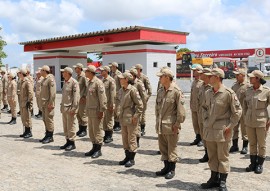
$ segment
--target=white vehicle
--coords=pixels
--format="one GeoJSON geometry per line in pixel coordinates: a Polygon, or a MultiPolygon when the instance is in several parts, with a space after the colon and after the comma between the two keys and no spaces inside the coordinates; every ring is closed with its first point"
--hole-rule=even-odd
{"type": "Polygon", "coordinates": [[[266,55],[265,58],[265,63],[261,63],[259,64],[255,62],[255,55],[251,55],[253,56],[249,56],[248,59],[248,67],[256,67],[261,71],[263,72],[265,76],[270,76],[270,55],[266,55]]]}

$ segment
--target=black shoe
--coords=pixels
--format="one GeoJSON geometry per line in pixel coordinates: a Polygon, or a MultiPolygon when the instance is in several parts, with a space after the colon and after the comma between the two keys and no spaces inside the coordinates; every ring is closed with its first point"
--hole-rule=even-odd
{"type": "Polygon", "coordinates": [[[86,154],[84,155],[88,157],[93,155],[95,151],[96,147],[96,144],[93,144],[92,149],[88,152],[84,153],[86,154]]]}
{"type": "Polygon", "coordinates": [[[167,174],[169,169],[169,164],[168,160],[165,160],[164,163],[164,168],[159,171],[156,172],[156,176],[163,176],[167,174]]]}
{"type": "Polygon", "coordinates": [[[203,142],[202,141],[202,140],[198,142],[197,147],[201,147],[204,146],[203,142]]]}
{"type": "Polygon", "coordinates": [[[261,174],[263,171],[263,165],[265,158],[258,156],[258,163],[255,169],[255,173],[257,174],[261,174]]]}
{"type": "Polygon", "coordinates": [[[37,118],[41,118],[42,116],[42,112],[39,110],[38,114],[34,116],[37,118]]]}
{"type": "Polygon", "coordinates": [[[65,149],[65,151],[70,151],[76,149],[75,142],[70,140],[69,143],[69,144],[65,149]]]}
{"type": "Polygon", "coordinates": [[[203,163],[208,162],[209,158],[208,155],[207,150],[205,150],[205,154],[204,154],[203,158],[199,159],[199,162],[203,163]]]}
{"type": "Polygon", "coordinates": [[[87,130],[87,126],[81,126],[81,131],[78,135],[79,137],[83,137],[87,135],[87,131],[85,130],[87,130]]]}
{"type": "Polygon", "coordinates": [[[97,158],[101,156],[102,156],[101,149],[102,145],[100,144],[96,144],[96,148],[94,154],[90,157],[93,158],[97,158]]]}
{"type": "Polygon", "coordinates": [[[121,127],[119,122],[115,122],[113,129],[115,131],[121,131],[121,127]]]}
{"type": "Polygon", "coordinates": [[[246,140],[244,141],[243,142],[243,147],[240,153],[243,154],[247,154],[248,150],[248,141],[246,140]]]}
{"type": "Polygon", "coordinates": [[[226,181],[228,174],[222,173],[220,173],[220,180],[219,191],[227,191],[226,182],[226,181]]]}
{"type": "Polygon", "coordinates": [[[217,172],[211,171],[211,176],[209,180],[205,183],[202,183],[201,186],[202,189],[206,189],[218,187],[220,186],[219,179],[219,173],[217,172]]]}
{"type": "Polygon", "coordinates": [[[137,137],[136,142],[137,140],[137,146],[139,149],[140,145],[140,137],[137,137]]]}
{"type": "Polygon", "coordinates": [[[42,141],[43,144],[47,144],[51,142],[54,142],[53,136],[53,132],[48,132],[47,134],[47,138],[45,135],[46,138],[42,141]]]}
{"type": "Polygon", "coordinates": [[[191,143],[189,144],[192,145],[196,145],[201,141],[200,136],[200,134],[197,134],[195,140],[191,143]]]}
{"type": "Polygon", "coordinates": [[[66,147],[70,144],[70,140],[68,139],[66,139],[66,143],[62,146],[60,146],[60,149],[66,149],[66,147]]]}
{"type": "Polygon", "coordinates": [[[246,172],[256,171],[255,170],[255,169],[257,165],[257,155],[250,155],[250,160],[251,164],[246,168],[246,172]]]}
{"type": "Polygon", "coordinates": [[[43,142],[47,137],[48,135],[48,131],[46,130],[45,135],[41,140],[40,138],[39,142],[43,142]]]}
{"type": "Polygon", "coordinates": [[[109,143],[113,141],[112,135],[113,133],[113,131],[105,131],[104,141],[105,143],[109,143]]]}
{"type": "Polygon", "coordinates": [[[4,105],[2,109],[0,110],[3,111],[8,111],[8,105],[4,105]]]}
{"type": "Polygon", "coordinates": [[[26,132],[24,136],[22,137],[24,138],[28,138],[32,137],[32,135],[31,128],[29,127],[25,127],[26,130],[24,131],[26,132]]]}
{"type": "Polygon", "coordinates": [[[128,162],[125,163],[125,167],[127,167],[128,168],[133,166],[134,164],[135,166],[135,160],[134,160],[136,153],[134,152],[129,152],[129,156],[128,154],[129,158],[128,162]]]}
{"type": "Polygon", "coordinates": [[[144,136],[145,134],[145,124],[141,124],[141,136],[144,136]]]}
{"type": "Polygon", "coordinates": [[[11,124],[10,125],[16,124],[16,118],[14,117],[12,117],[11,121],[7,124],[11,124]]]}
{"type": "Polygon", "coordinates": [[[165,179],[172,179],[175,175],[175,171],[176,163],[174,162],[169,162],[168,172],[165,176],[165,179]]]}
{"type": "Polygon", "coordinates": [[[238,143],[238,139],[234,139],[232,140],[233,144],[231,147],[229,152],[231,153],[236,152],[240,151],[239,150],[238,143]]]}
{"type": "Polygon", "coordinates": [[[23,134],[19,135],[19,137],[24,137],[26,134],[26,129],[25,129],[23,134]]]}
{"type": "Polygon", "coordinates": [[[161,152],[159,151],[156,152],[157,155],[161,155],[161,152]]]}
{"type": "Polygon", "coordinates": [[[79,129],[76,134],[78,137],[79,135],[80,134],[82,130],[82,126],[80,125],[79,124],[79,129]]]}
{"type": "Polygon", "coordinates": [[[7,113],[11,113],[11,110],[8,110],[7,113]]]}
{"type": "Polygon", "coordinates": [[[20,111],[19,112],[18,110],[17,115],[20,115],[20,111]]]}
{"type": "Polygon", "coordinates": [[[129,151],[127,150],[125,150],[125,157],[121,162],[120,160],[119,165],[125,165],[129,160],[129,151]]]}

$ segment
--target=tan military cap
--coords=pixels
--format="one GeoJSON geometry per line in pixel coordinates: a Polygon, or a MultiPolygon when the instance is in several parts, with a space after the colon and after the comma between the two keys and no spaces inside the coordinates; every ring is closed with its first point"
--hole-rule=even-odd
{"type": "Polygon", "coordinates": [[[41,70],[45,71],[50,72],[50,67],[47,65],[43,65],[45,66],[42,66],[41,70]]]}
{"type": "Polygon", "coordinates": [[[264,74],[259,70],[254,70],[253,72],[248,74],[249,77],[253,77],[264,78],[264,74]]]}
{"type": "Polygon", "coordinates": [[[143,69],[143,66],[140,64],[136,64],[135,67],[137,69],[143,69]]]}
{"type": "Polygon", "coordinates": [[[122,78],[127,78],[128,80],[132,80],[133,78],[132,74],[128,72],[124,72],[124,73],[118,75],[118,78],[122,79],[120,78],[124,79],[122,78]]]}
{"type": "Polygon", "coordinates": [[[240,68],[241,69],[236,69],[238,70],[232,72],[235,74],[239,74],[246,75],[247,73],[246,69],[240,68]]]}
{"type": "Polygon", "coordinates": [[[92,65],[88,65],[90,66],[87,66],[87,68],[83,68],[83,70],[88,71],[95,73],[96,71],[96,67],[92,65]]]}
{"type": "Polygon", "coordinates": [[[164,75],[172,77],[174,77],[174,75],[172,71],[170,69],[166,68],[161,70],[156,74],[159,78],[160,77],[164,75]]]}
{"type": "Polygon", "coordinates": [[[75,64],[77,65],[73,65],[73,68],[83,68],[84,67],[83,64],[79,63],[75,64]]]}
{"type": "Polygon", "coordinates": [[[196,71],[201,74],[203,73],[207,73],[211,72],[211,69],[209,68],[203,68],[203,70],[196,71]]]}
{"type": "Polygon", "coordinates": [[[19,72],[23,74],[27,74],[27,70],[25,69],[20,69],[20,71],[19,72]]]}
{"type": "Polygon", "coordinates": [[[2,73],[6,73],[6,69],[4,68],[0,68],[0,72],[2,73]]]}
{"type": "Polygon", "coordinates": [[[112,62],[111,65],[117,67],[118,67],[118,63],[116,62],[112,62]]]}
{"type": "Polygon", "coordinates": [[[40,74],[40,72],[42,71],[38,70],[34,73],[39,74],[40,74]]]}
{"type": "Polygon", "coordinates": [[[202,71],[203,69],[202,65],[198,64],[197,65],[197,66],[193,68],[191,68],[191,70],[195,70],[202,71]]]}
{"type": "Polygon", "coordinates": [[[110,72],[110,67],[108,66],[104,66],[100,67],[100,70],[103,71],[104,70],[110,72]]]}
{"type": "Polygon", "coordinates": [[[134,68],[132,68],[129,70],[131,74],[133,74],[137,76],[138,75],[138,71],[134,68]]]}
{"type": "Polygon", "coordinates": [[[73,72],[72,68],[68,67],[63,68],[65,69],[60,69],[61,72],[67,72],[71,74],[73,73],[73,72]]]}
{"type": "Polygon", "coordinates": [[[8,75],[9,76],[12,78],[16,77],[15,76],[13,73],[9,72],[8,75]]]}
{"type": "Polygon", "coordinates": [[[205,75],[212,75],[217,76],[223,78],[225,78],[225,74],[223,70],[219,68],[213,68],[210,73],[205,73],[205,75]]]}

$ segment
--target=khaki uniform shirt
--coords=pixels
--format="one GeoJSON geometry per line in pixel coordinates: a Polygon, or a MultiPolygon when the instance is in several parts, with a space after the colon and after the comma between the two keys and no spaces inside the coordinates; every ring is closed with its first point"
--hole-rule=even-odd
{"type": "Polygon", "coordinates": [[[267,108],[270,103],[270,89],[267,87],[262,85],[256,90],[254,90],[253,86],[249,87],[246,92],[244,96],[243,113],[244,118],[245,122],[245,125],[249,127],[266,127],[266,124],[269,119],[269,114],[267,108]]]}
{"type": "Polygon", "coordinates": [[[205,102],[202,107],[203,107],[203,115],[204,139],[207,141],[223,142],[231,140],[232,135],[226,140],[224,135],[224,131],[226,127],[230,128],[232,133],[233,127],[237,125],[240,119],[242,113],[242,109],[239,101],[234,91],[222,85],[218,91],[216,92],[213,91],[213,87],[206,92],[206,98],[205,102]]]}
{"type": "Polygon", "coordinates": [[[6,94],[7,93],[8,83],[8,78],[6,74],[3,76],[2,77],[2,81],[3,89],[3,93],[6,94]]]}
{"type": "Polygon", "coordinates": [[[200,87],[203,85],[203,81],[199,80],[197,80],[195,79],[192,83],[191,89],[190,102],[190,107],[191,111],[198,112],[198,96],[200,87]]]}
{"type": "Polygon", "coordinates": [[[79,104],[80,95],[80,91],[78,83],[75,79],[71,77],[69,80],[64,82],[62,90],[62,95],[61,108],[61,112],[65,112],[67,111],[77,113],[79,104]]]}
{"type": "Polygon", "coordinates": [[[7,97],[10,101],[10,99],[15,100],[17,87],[17,84],[15,80],[11,80],[8,84],[7,95],[7,97]]]}
{"type": "Polygon", "coordinates": [[[135,125],[133,124],[132,123],[132,117],[135,117],[139,121],[140,116],[143,110],[143,104],[141,98],[137,89],[133,86],[129,84],[126,89],[122,88],[119,91],[118,100],[120,100],[120,111],[119,120],[122,125],[126,126],[135,125]]]}
{"type": "Polygon", "coordinates": [[[86,97],[86,93],[87,81],[85,75],[86,74],[82,71],[80,75],[77,75],[77,80],[79,85],[80,91],[80,98],[85,97],[86,97]]]}
{"type": "Polygon", "coordinates": [[[137,89],[142,100],[144,108],[146,106],[148,97],[147,94],[145,87],[142,81],[136,78],[134,81],[134,85],[133,86],[137,89]]]}
{"type": "Polygon", "coordinates": [[[40,99],[41,103],[40,103],[42,107],[45,106],[50,105],[55,106],[56,88],[56,84],[54,76],[52,74],[48,74],[45,79],[44,77],[41,82],[40,99]]]}
{"type": "Polygon", "coordinates": [[[210,89],[211,89],[211,85],[207,84],[206,86],[203,82],[203,84],[199,89],[198,98],[197,96],[198,102],[198,112],[199,118],[198,116],[199,123],[203,123],[202,110],[202,106],[204,102],[205,104],[206,96],[206,91],[210,89]]]}
{"type": "Polygon", "coordinates": [[[21,79],[20,95],[20,107],[26,107],[26,103],[29,102],[32,104],[33,104],[33,98],[34,94],[33,89],[33,85],[28,78],[25,77],[22,81],[21,79]]]}
{"type": "Polygon", "coordinates": [[[172,127],[177,126],[180,130],[181,126],[180,124],[184,122],[186,114],[185,113],[183,95],[180,89],[175,83],[171,83],[170,87],[166,91],[163,87],[158,90],[156,101],[155,111],[156,119],[156,130],[157,134],[174,134],[172,127]]]}
{"type": "Polygon", "coordinates": [[[152,87],[151,87],[149,79],[145,74],[141,73],[139,78],[139,75],[137,78],[141,81],[142,81],[146,90],[147,98],[148,101],[149,97],[151,97],[152,93],[152,87]]]}
{"type": "Polygon", "coordinates": [[[119,75],[122,73],[118,70],[115,71],[117,72],[111,72],[111,77],[114,78],[116,85],[116,92],[117,94],[120,88],[121,88],[120,79],[119,80],[118,75],[119,75]]]}
{"type": "Polygon", "coordinates": [[[109,77],[103,79],[103,83],[104,83],[105,90],[107,101],[107,108],[112,107],[110,108],[114,108],[115,104],[116,92],[116,88],[115,81],[111,76],[107,76],[109,77]]]}
{"type": "Polygon", "coordinates": [[[17,94],[19,97],[20,93],[21,83],[21,79],[19,78],[17,82],[17,94]]]}
{"type": "Polygon", "coordinates": [[[232,87],[232,89],[236,94],[241,104],[242,107],[243,105],[244,99],[244,95],[247,90],[247,88],[251,86],[249,82],[245,81],[244,82],[240,84],[237,82],[234,83],[232,87]]]}
{"type": "Polygon", "coordinates": [[[34,80],[32,76],[31,75],[27,75],[29,76],[26,76],[30,81],[34,86],[34,80]]]}
{"type": "Polygon", "coordinates": [[[41,83],[44,78],[41,76],[40,78],[36,80],[35,89],[35,95],[36,97],[40,97],[41,87],[41,83]]]}
{"type": "Polygon", "coordinates": [[[87,117],[97,117],[97,112],[104,112],[107,108],[107,99],[106,97],[104,85],[102,81],[95,76],[94,76],[92,80],[89,80],[87,88],[86,101],[86,108],[87,110],[91,110],[90,112],[90,116],[87,117]]]}

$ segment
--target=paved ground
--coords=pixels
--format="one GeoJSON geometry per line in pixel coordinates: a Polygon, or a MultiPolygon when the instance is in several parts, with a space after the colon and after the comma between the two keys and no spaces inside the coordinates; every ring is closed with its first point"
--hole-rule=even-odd
{"type": "MultiPolygon", "coordinates": [[[[65,141],[62,132],[62,122],[59,110],[59,106],[61,95],[57,95],[55,123],[55,142],[45,145],[37,141],[44,136],[44,126],[41,120],[33,119],[33,138],[25,140],[17,136],[22,133],[22,126],[20,117],[18,117],[18,123],[12,126],[4,124],[10,120],[10,115],[4,112],[0,121],[0,191],[13,190],[57,190],[114,190],[119,191],[130,190],[200,190],[200,184],[208,180],[210,173],[207,163],[202,164],[197,161],[203,154],[203,149],[195,146],[189,146],[189,143],[195,138],[191,124],[191,119],[189,111],[185,122],[182,126],[178,151],[181,160],[177,165],[175,178],[171,180],[166,180],[162,177],[156,177],[154,173],[162,167],[162,163],[159,155],[155,155],[158,148],[157,140],[154,128],[155,123],[154,108],[155,97],[151,97],[147,113],[147,131],[146,136],[141,139],[141,146],[136,157],[136,165],[131,168],[126,168],[118,165],[118,161],[123,159],[124,153],[122,146],[120,133],[114,133],[114,143],[103,146],[103,156],[95,160],[84,157],[84,153],[90,149],[90,145],[89,138],[81,138],[76,141],[77,150],[70,152],[65,152],[58,149],[65,141]]],[[[229,190],[270,190],[270,157],[266,158],[265,169],[263,175],[257,175],[253,173],[246,173],[244,169],[249,163],[248,156],[241,155],[238,153],[231,155],[231,172],[228,178],[228,184],[229,190]]],[[[186,108],[188,108],[188,96],[186,99],[186,108]]],[[[269,151],[270,144],[268,139],[268,149],[269,151]]]]}

